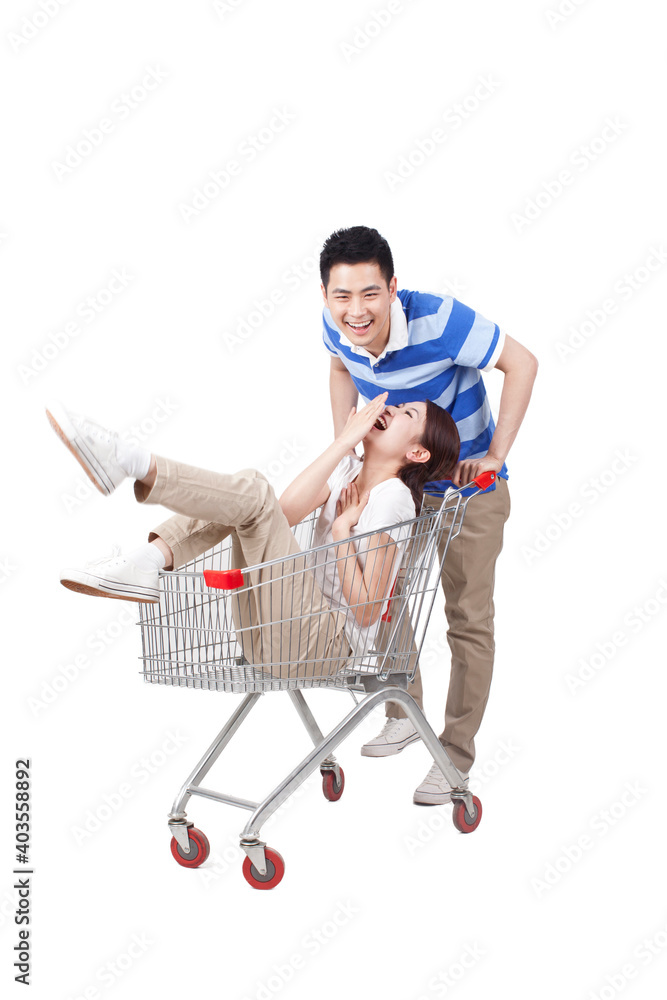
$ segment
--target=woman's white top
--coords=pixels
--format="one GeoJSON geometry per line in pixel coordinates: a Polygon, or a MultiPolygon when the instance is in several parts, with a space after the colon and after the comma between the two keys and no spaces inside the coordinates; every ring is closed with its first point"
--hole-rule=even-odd
{"type": "MultiPolygon", "coordinates": [[[[357,523],[351,530],[351,537],[381,531],[390,536],[397,544],[391,580],[387,589],[387,595],[391,594],[395,577],[400,567],[406,542],[410,534],[410,524],[396,529],[395,524],[415,518],[415,505],[409,488],[396,477],[380,483],[371,490],[369,499],[357,523]]],[[[381,619],[387,608],[388,599],[383,605],[374,622],[366,628],[359,625],[345,599],[334,556],[337,551],[335,547],[328,552],[315,553],[311,558],[313,570],[320,590],[332,609],[345,611],[347,618],[345,632],[354,655],[363,655],[373,644],[381,619]]],[[[332,493],[322,508],[316,524],[312,543],[313,547],[334,544],[332,526],[336,518],[336,504],[343,488],[355,479],[362,469],[362,462],[356,457],[346,456],[338,465],[327,481],[332,493]]],[[[369,538],[361,539],[355,546],[361,568],[365,567],[369,538]]],[[[372,550],[371,557],[382,558],[382,551],[372,550]]]]}

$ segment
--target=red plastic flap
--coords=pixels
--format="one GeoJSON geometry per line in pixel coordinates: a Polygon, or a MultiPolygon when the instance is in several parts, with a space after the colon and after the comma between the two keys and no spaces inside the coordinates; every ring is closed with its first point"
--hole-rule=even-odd
{"type": "Polygon", "coordinates": [[[237,568],[225,571],[204,570],[204,578],[207,586],[218,589],[235,589],[244,585],[243,572],[237,568]]]}
{"type": "Polygon", "coordinates": [[[498,474],[494,471],[488,471],[483,473],[482,473],[473,480],[473,482],[479,489],[484,490],[496,480],[498,474]]]}
{"type": "Polygon", "coordinates": [[[392,587],[392,590],[388,600],[387,609],[381,618],[381,621],[386,622],[391,622],[391,613],[390,615],[391,602],[396,586],[397,578],[396,578],[392,587]]]}

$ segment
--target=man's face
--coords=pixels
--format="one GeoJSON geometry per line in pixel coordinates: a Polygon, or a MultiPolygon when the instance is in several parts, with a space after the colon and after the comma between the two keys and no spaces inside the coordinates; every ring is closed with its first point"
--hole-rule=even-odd
{"type": "Polygon", "coordinates": [[[396,299],[397,280],[394,275],[388,287],[377,263],[341,264],[331,267],[328,289],[321,285],[325,303],[329,307],[333,320],[353,344],[364,348],[376,357],[385,349],[389,336],[391,303],[396,299]]]}

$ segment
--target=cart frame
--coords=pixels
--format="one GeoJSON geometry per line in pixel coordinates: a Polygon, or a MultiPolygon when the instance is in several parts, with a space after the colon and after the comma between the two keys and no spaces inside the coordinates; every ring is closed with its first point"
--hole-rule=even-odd
{"type": "MultiPolygon", "coordinates": [[[[333,752],[375,708],[389,700],[401,706],[451,787],[454,825],[463,833],[475,830],[481,818],[481,802],[472,793],[407,688],[415,673],[449,544],[460,533],[467,503],[496,480],[495,472],[481,474],[468,486],[449,492],[437,512],[425,505],[418,518],[402,524],[412,529],[398,573],[398,594],[392,592],[374,647],[369,654],[355,655],[352,649],[341,667],[340,657],[309,662],[305,674],[289,662],[252,662],[245,658],[244,632],[261,623],[239,622],[239,616],[221,614],[221,607],[235,595],[248,593],[247,579],[270,571],[272,586],[297,572],[285,569],[285,558],[242,569],[203,570],[203,561],[215,556],[218,566],[230,557],[228,541],[176,571],[161,573],[161,603],[140,605],[144,675],[148,682],[246,693],[243,698],[180,788],[168,817],[173,857],[185,867],[199,867],[209,855],[208,840],[187,817],[186,806],[193,795],[252,812],[239,838],[245,855],[244,877],[256,888],[271,888],[281,880],[285,868],[281,856],[260,839],[261,827],[319,766],[325,797],[335,802],[343,792],[344,774],[333,752]],[[201,783],[264,693],[285,689],[314,747],[273,790],[259,802],[208,789],[201,783]],[[301,689],[322,686],[349,692],[357,704],[327,735],[321,732],[301,689]],[[419,543],[415,543],[417,525],[426,529],[419,543]]],[[[303,549],[299,555],[313,560],[340,544],[303,549]]],[[[271,623],[276,628],[292,629],[304,621],[299,614],[271,623]]],[[[314,515],[295,529],[313,533],[314,515]]]]}

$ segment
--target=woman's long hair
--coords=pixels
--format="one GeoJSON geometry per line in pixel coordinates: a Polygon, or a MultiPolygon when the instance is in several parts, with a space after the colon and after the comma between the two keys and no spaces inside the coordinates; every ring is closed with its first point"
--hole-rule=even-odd
{"type": "Polygon", "coordinates": [[[426,400],[426,418],[425,427],[420,443],[430,454],[430,458],[424,463],[409,462],[398,471],[398,477],[410,489],[418,516],[421,510],[425,483],[452,478],[458,459],[460,448],[460,440],[456,425],[450,414],[431,400],[426,400]]]}

